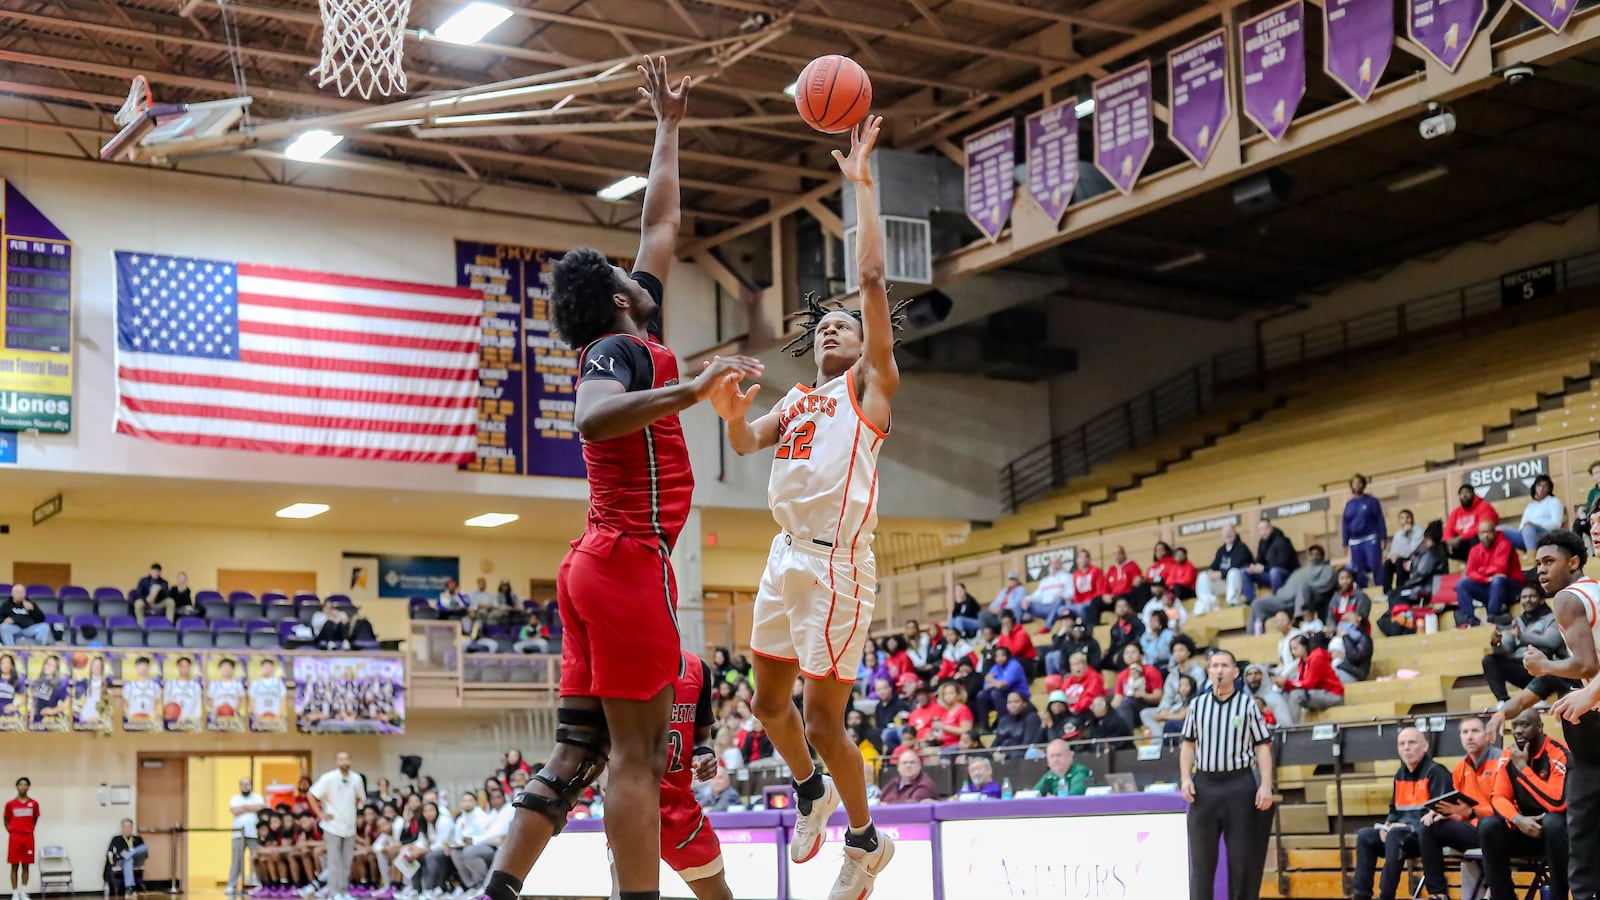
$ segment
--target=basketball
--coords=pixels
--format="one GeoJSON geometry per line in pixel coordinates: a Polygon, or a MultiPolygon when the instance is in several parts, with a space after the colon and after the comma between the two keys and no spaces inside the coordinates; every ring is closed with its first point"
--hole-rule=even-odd
{"type": "Polygon", "coordinates": [[[89,657],[86,652],[78,651],[73,653],[71,660],[71,666],[76,669],[82,669],[87,667],[89,663],[89,657]]]}
{"type": "Polygon", "coordinates": [[[227,718],[236,715],[236,709],[229,704],[224,703],[217,706],[215,710],[217,718],[227,718]]]}
{"type": "Polygon", "coordinates": [[[164,708],[164,717],[167,722],[176,721],[181,716],[181,707],[177,702],[167,703],[164,708]]]}
{"type": "Polygon", "coordinates": [[[838,55],[826,55],[812,60],[802,71],[797,81],[795,93],[796,107],[803,120],[815,130],[829,134],[848,132],[866,115],[871,105],[872,91],[870,80],[861,66],[850,58],[838,55]]]}

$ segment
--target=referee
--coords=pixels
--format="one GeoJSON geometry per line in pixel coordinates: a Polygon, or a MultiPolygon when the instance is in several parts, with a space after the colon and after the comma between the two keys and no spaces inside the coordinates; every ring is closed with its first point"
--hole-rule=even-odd
{"type": "Polygon", "coordinates": [[[1265,865],[1273,799],[1273,770],[1270,732],[1253,698],[1239,687],[1237,662],[1231,651],[1217,650],[1209,657],[1208,674],[1212,689],[1192,699],[1184,725],[1180,757],[1181,792],[1191,804],[1187,820],[1190,851],[1191,900],[1212,899],[1220,838],[1226,838],[1229,900],[1254,900],[1258,898],[1265,865]]]}

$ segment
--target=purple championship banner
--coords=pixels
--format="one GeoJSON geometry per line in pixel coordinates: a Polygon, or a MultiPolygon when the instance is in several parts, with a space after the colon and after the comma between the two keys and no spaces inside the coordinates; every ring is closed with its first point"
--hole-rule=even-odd
{"type": "MultiPolygon", "coordinates": [[[[556,333],[550,315],[551,270],[565,251],[457,239],[456,244],[457,284],[485,293],[479,376],[478,457],[463,470],[520,475],[581,478],[587,475],[574,416],[577,355],[556,333]]],[[[627,269],[630,260],[612,260],[627,269]]]]}
{"type": "Polygon", "coordinates": [[[1329,76],[1360,102],[1365,103],[1374,91],[1386,67],[1392,52],[1395,32],[1393,0],[1326,0],[1324,7],[1324,69],[1329,76]]]}
{"type": "Polygon", "coordinates": [[[1170,139],[1198,166],[1204,167],[1215,149],[1217,136],[1231,116],[1231,104],[1228,90],[1226,32],[1219,29],[1169,52],[1167,60],[1170,104],[1168,131],[1170,139]]]}
{"type": "Polygon", "coordinates": [[[1092,91],[1095,107],[1093,120],[1095,165],[1122,194],[1131,192],[1153,148],[1154,140],[1151,64],[1146,62],[1094,82],[1092,91]]]}
{"type": "Polygon", "coordinates": [[[1558,34],[1563,31],[1578,5],[1578,0],[1512,0],[1548,29],[1558,34]]]}
{"type": "Polygon", "coordinates": [[[1077,98],[1073,97],[1029,115],[1025,120],[1027,169],[1029,193],[1054,223],[1059,223],[1072,199],[1076,187],[1078,158],[1078,128],[1075,110],[1077,98]]]}
{"type": "Polygon", "coordinates": [[[1476,35],[1477,30],[1487,12],[1487,0],[1407,0],[1407,31],[1409,38],[1430,56],[1452,72],[1456,70],[1476,35]]]}
{"type": "Polygon", "coordinates": [[[1294,118],[1294,113],[1306,90],[1306,75],[1304,37],[1304,13],[1302,0],[1291,1],[1241,23],[1244,114],[1275,142],[1281,140],[1294,118]]]}
{"type": "Polygon", "coordinates": [[[964,142],[965,158],[966,211],[969,218],[992,242],[999,238],[1013,206],[1015,177],[1015,127],[1013,121],[1008,118],[986,129],[968,136],[964,142]]]}

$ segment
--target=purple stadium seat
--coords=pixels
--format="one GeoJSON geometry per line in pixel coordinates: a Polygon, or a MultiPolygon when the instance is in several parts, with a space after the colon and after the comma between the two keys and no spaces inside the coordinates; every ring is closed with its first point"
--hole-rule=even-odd
{"type": "Polygon", "coordinates": [[[173,622],[163,616],[153,615],[145,618],[144,626],[146,630],[174,630],[173,622]]]}
{"type": "Polygon", "coordinates": [[[243,629],[237,620],[230,618],[220,618],[212,622],[212,629],[214,632],[227,631],[242,631],[243,629]]]}
{"type": "Polygon", "coordinates": [[[197,602],[205,618],[209,619],[228,618],[232,613],[228,602],[219,597],[214,599],[208,599],[197,602]]]}
{"type": "Polygon", "coordinates": [[[78,644],[102,643],[106,641],[105,624],[99,615],[91,614],[73,615],[69,620],[71,630],[72,642],[78,644]],[[85,629],[93,628],[94,635],[85,634],[85,629]]]}
{"type": "Polygon", "coordinates": [[[205,630],[208,628],[206,620],[196,617],[180,617],[176,624],[176,628],[179,632],[196,629],[205,630]]]}
{"type": "Polygon", "coordinates": [[[193,596],[197,605],[209,602],[227,603],[227,601],[220,592],[213,590],[203,590],[198,592],[193,596]]]}
{"type": "Polygon", "coordinates": [[[55,590],[51,586],[40,584],[29,584],[26,589],[27,596],[31,598],[35,596],[45,596],[52,597],[56,596],[55,590]]]}
{"type": "Polygon", "coordinates": [[[289,598],[283,593],[274,591],[272,592],[265,592],[260,595],[260,602],[263,604],[277,602],[285,602],[289,598]]]}
{"type": "Polygon", "coordinates": [[[58,593],[58,597],[64,598],[71,597],[84,597],[89,596],[89,592],[85,588],[75,585],[64,585],[58,593]]]}
{"type": "Polygon", "coordinates": [[[302,602],[308,602],[320,605],[320,598],[315,592],[296,592],[293,599],[294,603],[298,604],[302,602]]]}
{"type": "Polygon", "coordinates": [[[331,594],[326,599],[338,606],[353,606],[354,604],[347,595],[339,594],[331,594]]]}
{"type": "Polygon", "coordinates": [[[125,615],[118,615],[109,617],[105,619],[105,624],[108,629],[127,628],[139,628],[137,620],[133,616],[125,615]]]}
{"type": "Polygon", "coordinates": [[[242,602],[253,602],[257,599],[254,593],[247,591],[233,591],[228,594],[227,599],[229,603],[242,602]]]}
{"type": "Polygon", "coordinates": [[[128,600],[120,598],[104,598],[96,600],[96,613],[109,621],[110,617],[128,615],[131,611],[131,605],[128,600]]]}
{"type": "Polygon", "coordinates": [[[82,615],[91,615],[97,613],[96,602],[87,596],[65,598],[61,599],[61,613],[70,619],[82,615]]]}
{"type": "MultiPolygon", "coordinates": [[[[120,589],[113,587],[97,587],[93,593],[93,598],[97,601],[108,599],[126,599],[125,595],[120,589]]],[[[65,596],[65,587],[63,590],[63,596],[65,596]]]]}
{"type": "Polygon", "coordinates": [[[427,597],[411,597],[409,601],[409,618],[420,620],[435,620],[439,618],[438,610],[427,597]]]}

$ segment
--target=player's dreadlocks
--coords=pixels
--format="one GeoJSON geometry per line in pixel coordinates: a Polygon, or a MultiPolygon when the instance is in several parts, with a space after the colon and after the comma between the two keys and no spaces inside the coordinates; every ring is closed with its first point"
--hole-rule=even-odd
{"type": "MultiPolygon", "coordinates": [[[[862,322],[862,313],[857,309],[849,309],[841,303],[822,300],[819,294],[809,291],[803,298],[799,319],[803,332],[782,348],[796,357],[806,356],[813,351],[816,328],[827,315],[837,312],[849,313],[857,322],[859,326],[862,322]]],[[[908,320],[903,311],[915,298],[909,298],[892,305],[890,312],[891,326],[895,332],[903,330],[908,320]]]]}

